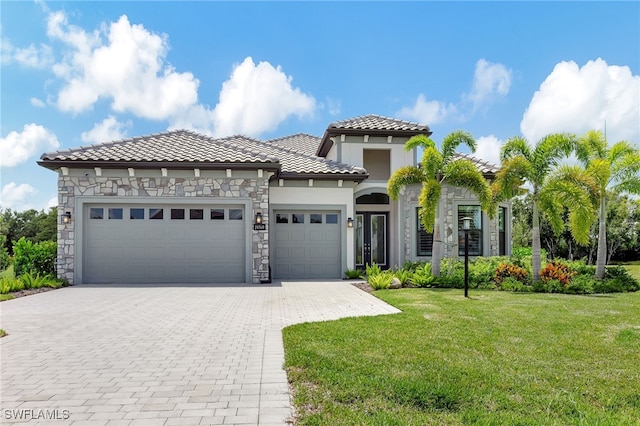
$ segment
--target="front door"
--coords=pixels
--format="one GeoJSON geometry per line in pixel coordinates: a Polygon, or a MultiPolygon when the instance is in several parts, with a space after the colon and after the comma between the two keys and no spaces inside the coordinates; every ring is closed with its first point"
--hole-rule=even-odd
{"type": "Polygon", "coordinates": [[[356,250],[356,267],[364,269],[367,264],[371,265],[375,263],[384,268],[388,267],[388,213],[380,212],[362,212],[356,214],[356,225],[355,234],[356,240],[355,244],[356,250]]]}

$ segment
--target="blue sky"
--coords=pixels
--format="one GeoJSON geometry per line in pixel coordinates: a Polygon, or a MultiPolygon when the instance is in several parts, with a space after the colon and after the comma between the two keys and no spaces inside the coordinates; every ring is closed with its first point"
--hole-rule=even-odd
{"type": "Polygon", "coordinates": [[[606,127],[609,139],[640,142],[640,2],[132,2],[0,2],[2,43],[0,141],[1,207],[14,209],[41,208],[56,204],[56,174],[36,165],[41,153],[184,127],[216,136],[240,134],[266,139],[302,132],[320,136],[330,122],[366,114],[378,114],[429,124],[436,142],[455,129],[469,130],[479,142],[477,156],[496,163],[501,144],[510,137],[522,135],[534,141],[548,133],[562,131],[578,133],[606,127]]]}

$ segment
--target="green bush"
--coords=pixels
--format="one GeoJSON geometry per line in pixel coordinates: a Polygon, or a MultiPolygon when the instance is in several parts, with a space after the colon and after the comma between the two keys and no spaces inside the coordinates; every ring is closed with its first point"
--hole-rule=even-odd
{"type": "Polygon", "coordinates": [[[531,286],[526,285],[521,281],[515,278],[511,277],[506,277],[497,285],[497,289],[502,291],[525,292],[533,291],[532,290],[531,286]]]}
{"type": "Polygon", "coordinates": [[[485,289],[494,287],[494,276],[499,264],[507,260],[505,257],[492,256],[494,257],[479,257],[469,262],[469,286],[472,288],[485,289]]]}
{"type": "Polygon", "coordinates": [[[564,285],[564,293],[569,294],[592,294],[594,291],[594,282],[596,281],[592,275],[575,275],[570,281],[570,282],[564,285]]]}
{"type": "Polygon", "coordinates": [[[55,275],[55,263],[57,256],[57,243],[52,241],[43,241],[38,243],[34,243],[22,237],[13,244],[14,256],[14,261],[15,275],[18,276],[28,273],[34,273],[44,275],[55,275]]]}
{"type": "Polygon", "coordinates": [[[388,289],[394,276],[390,271],[383,271],[385,272],[380,272],[373,275],[367,277],[369,285],[375,290],[388,289]]]}
{"type": "Polygon", "coordinates": [[[357,269],[348,269],[345,271],[345,275],[347,279],[359,279],[363,278],[362,271],[357,269]]]}
{"type": "Polygon", "coordinates": [[[19,291],[25,289],[24,284],[21,280],[14,277],[2,277],[0,280],[0,294],[5,294],[10,293],[15,291],[19,291]]]}
{"type": "Polygon", "coordinates": [[[382,271],[379,265],[375,263],[372,263],[372,265],[367,264],[366,267],[366,276],[369,277],[379,275],[382,271]]]}
{"type": "Polygon", "coordinates": [[[410,274],[409,282],[412,284],[419,287],[430,287],[434,280],[431,270],[431,263],[424,263],[415,268],[410,274]]]}
{"type": "Polygon", "coordinates": [[[0,271],[7,269],[12,263],[12,259],[8,252],[8,251],[5,245],[6,241],[6,236],[2,234],[0,234],[0,271]]]}
{"type": "Polygon", "coordinates": [[[411,283],[411,279],[413,275],[411,271],[403,269],[401,269],[393,271],[393,275],[400,281],[403,286],[411,283]]]}

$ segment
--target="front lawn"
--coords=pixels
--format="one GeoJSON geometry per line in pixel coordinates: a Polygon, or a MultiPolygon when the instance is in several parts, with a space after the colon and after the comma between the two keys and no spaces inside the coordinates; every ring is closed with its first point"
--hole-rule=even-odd
{"type": "Polygon", "coordinates": [[[330,322],[295,325],[284,329],[286,369],[293,388],[297,424],[447,425],[468,424],[543,424],[547,425],[592,424],[623,425],[638,423],[640,410],[640,292],[602,296],[576,296],[472,290],[472,300],[464,300],[461,290],[402,289],[378,291],[375,295],[402,310],[402,314],[346,319],[330,322]]]}
{"type": "Polygon", "coordinates": [[[636,279],[640,281],[640,261],[632,261],[634,262],[630,262],[622,263],[622,266],[629,271],[630,275],[634,277],[636,279]]]}

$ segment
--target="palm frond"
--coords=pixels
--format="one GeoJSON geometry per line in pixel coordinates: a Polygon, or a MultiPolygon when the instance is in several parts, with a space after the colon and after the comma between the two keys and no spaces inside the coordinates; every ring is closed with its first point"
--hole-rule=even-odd
{"type": "Polygon", "coordinates": [[[628,155],[638,155],[638,149],[633,146],[627,141],[620,141],[616,143],[609,149],[608,154],[600,158],[608,158],[612,165],[619,161],[624,157],[628,155]]]}
{"type": "Polygon", "coordinates": [[[461,145],[466,145],[473,153],[477,148],[477,144],[474,138],[469,132],[459,130],[450,133],[443,139],[442,146],[442,156],[444,164],[446,164],[452,160],[457,148],[461,145]]]}
{"type": "Polygon", "coordinates": [[[448,184],[458,187],[467,189],[475,194],[480,202],[482,210],[486,212],[492,218],[495,214],[495,209],[492,208],[492,192],[486,180],[482,174],[477,168],[474,163],[466,159],[457,159],[444,166],[444,181],[448,184]]]}
{"type": "MultiPolygon", "coordinates": [[[[616,156],[614,161],[611,161],[611,180],[617,183],[621,183],[627,180],[632,180],[640,174],[640,150],[627,151],[624,155],[616,156]]],[[[612,158],[611,154],[609,158],[612,158]]]]}
{"type": "MultiPolygon", "coordinates": [[[[579,166],[574,166],[564,165],[555,170],[549,178],[547,182],[564,181],[569,182],[577,188],[579,188],[586,192],[588,195],[594,208],[598,206],[600,197],[602,194],[600,183],[600,175],[605,172],[600,170],[595,170],[591,172],[587,169],[586,171],[579,166]]],[[[596,166],[601,163],[601,159],[596,162],[592,163],[592,166],[596,166]]]]}
{"type": "Polygon", "coordinates": [[[501,168],[496,175],[496,178],[493,184],[494,192],[497,198],[502,200],[509,199],[521,194],[521,187],[530,177],[532,170],[530,162],[523,156],[520,155],[504,160],[501,168]]]}
{"type": "Polygon", "coordinates": [[[392,199],[397,200],[400,192],[403,187],[410,184],[420,183],[426,180],[426,178],[423,170],[414,166],[405,166],[396,170],[389,179],[387,187],[388,194],[392,199]]]}
{"type": "Polygon", "coordinates": [[[527,140],[527,139],[517,136],[519,137],[514,137],[507,140],[501,149],[500,158],[502,162],[503,162],[517,156],[521,156],[531,162],[531,149],[527,140]]]}
{"type": "Polygon", "coordinates": [[[423,134],[419,134],[410,138],[404,145],[404,150],[407,152],[419,147],[426,148],[431,146],[435,147],[436,145],[434,141],[427,136],[423,134]]]}
{"type": "Polygon", "coordinates": [[[532,163],[534,170],[534,175],[533,180],[539,184],[542,184],[546,176],[552,169],[558,165],[561,160],[569,156],[575,148],[577,139],[575,135],[564,133],[557,133],[545,136],[537,144],[533,152],[532,159],[532,163]]]}
{"type": "Polygon", "coordinates": [[[607,143],[601,131],[590,130],[577,140],[575,148],[576,156],[581,163],[586,166],[589,164],[592,159],[597,158],[603,159],[607,157],[607,143]]]}
{"type": "Polygon", "coordinates": [[[443,162],[443,158],[440,152],[439,153],[435,146],[430,146],[426,148],[425,147],[420,164],[421,169],[424,171],[425,176],[429,178],[434,177],[442,170],[443,162]]]}
{"type": "Polygon", "coordinates": [[[428,233],[433,233],[434,229],[436,212],[438,206],[442,188],[440,183],[433,178],[423,182],[422,190],[419,196],[420,216],[421,221],[424,228],[428,233]]]}
{"type": "Polygon", "coordinates": [[[569,211],[569,228],[571,233],[576,241],[581,244],[588,244],[590,237],[590,229],[596,218],[596,206],[593,202],[592,194],[582,186],[583,180],[578,180],[574,181],[560,178],[558,179],[550,179],[541,192],[539,198],[541,207],[551,220],[554,232],[558,232],[558,225],[562,226],[562,220],[554,223],[558,218],[554,217],[558,212],[558,206],[566,207],[569,211]]]}

